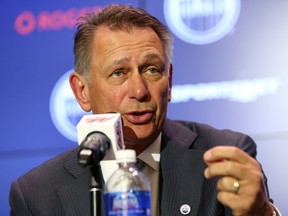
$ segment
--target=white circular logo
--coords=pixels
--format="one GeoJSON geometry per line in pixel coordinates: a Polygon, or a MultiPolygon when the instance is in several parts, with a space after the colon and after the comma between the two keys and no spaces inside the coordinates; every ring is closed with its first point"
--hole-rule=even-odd
{"type": "Polygon", "coordinates": [[[212,43],[219,40],[229,33],[233,28],[237,21],[240,13],[241,4],[241,0],[164,0],[164,14],[167,24],[177,37],[186,42],[193,44],[201,45],[206,44],[212,43]]]}
{"type": "Polygon", "coordinates": [[[62,76],[60,78],[55,85],[52,91],[50,99],[50,114],[53,122],[58,131],[64,136],[69,139],[73,141],[77,141],[77,133],[76,126],[85,113],[81,108],[74,96],[74,95],[69,83],[69,77],[73,69],[71,69],[62,76]]]}
{"type": "Polygon", "coordinates": [[[184,215],[186,215],[190,213],[191,209],[191,207],[187,204],[183,204],[180,208],[180,212],[184,215]]]}

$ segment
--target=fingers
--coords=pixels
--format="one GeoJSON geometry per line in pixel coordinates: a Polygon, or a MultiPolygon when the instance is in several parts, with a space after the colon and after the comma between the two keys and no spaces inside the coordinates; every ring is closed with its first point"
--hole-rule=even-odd
{"type": "Polygon", "coordinates": [[[238,180],[245,179],[249,179],[253,177],[252,173],[261,171],[258,163],[254,163],[254,160],[252,163],[242,164],[234,161],[228,160],[221,160],[223,161],[211,162],[207,163],[207,167],[204,172],[204,176],[209,179],[218,176],[228,176],[233,177],[233,178],[238,180]]]}
{"type": "Polygon", "coordinates": [[[236,147],[219,146],[211,149],[204,153],[204,157],[207,167],[204,172],[205,177],[208,178],[219,177],[217,184],[218,193],[217,198],[222,204],[231,208],[234,215],[250,215],[247,213],[257,212],[263,205],[267,199],[265,192],[264,181],[262,170],[258,162],[252,157],[240,149],[236,147]]]}
{"type": "Polygon", "coordinates": [[[223,177],[219,179],[217,183],[217,187],[218,191],[224,191],[229,193],[236,194],[241,193],[240,190],[241,185],[239,181],[238,182],[235,178],[229,177],[223,177]]]}
{"type": "MultiPolygon", "coordinates": [[[[232,209],[233,215],[250,215],[249,212],[258,212],[262,208],[264,203],[266,199],[263,195],[261,191],[260,184],[251,185],[247,180],[238,181],[231,177],[221,177],[217,183],[217,187],[218,191],[217,198],[222,204],[232,209]],[[235,185],[237,186],[238,190],[235,190],[235,185]]],[[[253,215],[255,214],[250,214],[253,215]]],[[[262,215],[264,214],[259,214],[262,215]]]]}
{"type": "Polygon", "coordinates": [[[217,188],[219,192],[224,192],[229,193],[233,195],[241,196],[243,195],[248,196],[246,195],[252,196],[252,194],[254,191],[255,190],[259,190],[261,186],[262,182],[261,179],[260,179],[253,184],[253,183],[247,180],[238,180],[232,177],[230,177],[224,176],[226,177],[221,177],[217,182],[217,188]]]}
{"type": "Polygon", "coordinates": [[[213,162],[226,159],[228,160],[232,160],[241,163],[246,163],[250,161],[249,155],[240,149],[234,146],[217,146],[205,152],[204,156],[204,160],[207,162],[213,162]]]}
{"type": "Polygon", "coordinates": [[[260,167],[257,161],[239,148],[235,147],[220,146],[211,149],[204,153],[204,159],[208,166],[205,171],[204,174],[206,178],[212,178],[216,176],[229,176],[233,177],[237,179],[246,178],[252,178],[249,176],[253,170],[260,170],[260,167]]]}
{"type": "Polygon", "coordinates": [[[208,167],[205,169],[204,174],[207,179],[212,178],[218,176],[231,176],[237,179],[241,177],[242,173],[241,169],[243,169],[241,164],[240,164],[233,161],[223,160],[221,161],[220,161],[212,163],[208,163],[208,167]]]}

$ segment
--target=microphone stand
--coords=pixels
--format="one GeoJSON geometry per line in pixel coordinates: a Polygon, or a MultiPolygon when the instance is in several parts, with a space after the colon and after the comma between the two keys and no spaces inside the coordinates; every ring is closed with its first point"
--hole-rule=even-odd
{"type": "Polygon", "coordinates": [[[103,211],[102,210],[103,197],[102,190],[102,172],[100,162],[104,157],[106,153],[109,149],[111,145],[111,141],[106,135],[101,132],[95,131],[89,133],[86,137],[81,143],[78,149],[78,162],[84,166],[91,165],[90,170],[91,174],[90,185],[90,194],[91,216],[101,216],[103,211]]]}
{"type": "Polygon", "coordinates": [[[91,212],[91,216],[101,216],[102,214],[103,195],[102,192],[102,173],[101,168],[99,162],[97,165],[95,164],[90,167],[91,174],[90,189],[90,198],[91,212]]]}

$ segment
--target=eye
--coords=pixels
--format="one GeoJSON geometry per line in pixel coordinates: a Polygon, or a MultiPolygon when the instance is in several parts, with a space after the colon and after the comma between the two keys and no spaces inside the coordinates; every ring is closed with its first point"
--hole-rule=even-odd
{"type": "Polygon", "coordinates": [[[119,85],[123,83],[127,78],[127,71],[126,73],[125,68],[118,68],[120,69],[116,69],[112,71],[111,72],[111,73],[108,78],[108,82],[112,85],[119,85]]]}
{"type": "Polygon", "coordinates": [[[112,76],[117,77],[121,77],[123,75],[123,71],[122,70],[118,70],[114,72],[113,72],[112,76]]]}
{"type": "Polygon", "coordinates": [[[159,73],[159,70],[155,68],[150,68],[146,71],[150,73],[150,74],[154,74],[159,73]]]}
{"type": "Polygon", "coordinates": [[[143,74],[143,78],[144,77],[148,80],[152,81],[156,81],[160,79],[161,79],[161,78],[163,74],[163,72],[156,67],[150,67],[150,68],[148,67],[143,74]]]}

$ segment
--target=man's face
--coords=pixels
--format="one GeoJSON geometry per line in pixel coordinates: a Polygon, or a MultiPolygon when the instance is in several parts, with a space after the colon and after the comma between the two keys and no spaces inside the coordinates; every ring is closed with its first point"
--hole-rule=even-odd
{"type": "Polygon", "coordinates": [[[125,31],[112,31],[103,27],[97,30],[92,51],[92,61],[90,66],[91,79],[91,83],[88,88],[90,104],[93,113],[99,113],[116,112],[121,113],[124,125],[124,136],[126,145],[132,146],[136,144],[148,145],[160,134],[166,115],[168,102],[171,96],[171,72],[169,63],[165,62],[164,51],[160,40],[154,31],[149,28],[136,28],[129,33],[125,31]]]}

